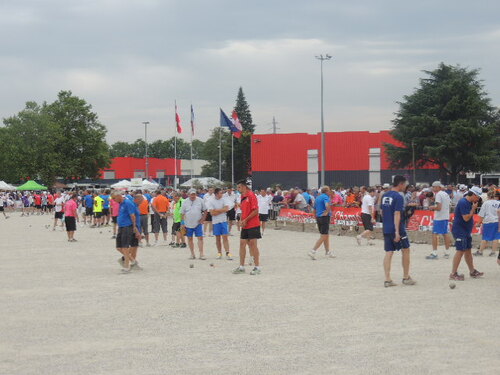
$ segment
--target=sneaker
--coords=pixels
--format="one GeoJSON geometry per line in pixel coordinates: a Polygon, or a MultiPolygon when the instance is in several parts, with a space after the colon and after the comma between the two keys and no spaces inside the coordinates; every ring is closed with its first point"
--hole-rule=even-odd
{"type": "Polygon", "coordinates": [[[114,235],[110,238],[112,239],[116,239],[116,235],[114,235]]]}
{"type": "Polygon", "coordinates": [[[186,248],[187,247],[186,243],[183,243],[179,246],[182,248],[186,248]]]}
{"type": "Polygon", "coordinates": [[[151,247],[151,245],[152,244],[148,243],[147,242],[146,247],[151,247]]]}
{"type": "Polygon", "coordinates": [[[450,280],[460,281],[464,281],[464,275],[462,274],[458,274],[456,271],[454,274],[450,274],[449,279],[450,280]]]}
{"type": "Polygon", "coordinates": [[[175,243],[177,244],[173,245],[174,248],[180,248],[181,247],[180,244],[175,243]]]}
{"type": "Polygon", "coordinates": [[[483,256],[483,252],[478,250],[479,251],[474,252],[473,255],[476,256],[483,256]]]}
{"type": "Polygon", "coordinates": [[[119,257],[117,261],[119,265],[123,268],[124,266],[124,259],[123,257],[119,257]]]}
{"type": "Polygon", "coordinates": [[[175,242],[171,242],[170,241],[169,246],[174,246],[175,244],[175,242]]]}
{"type": "Polygon", "coordinates": [[[254,268],[250,273],[250,275],[257,275],[261,274],[261,270],[259,268],[255,267],[254,268]]]}
{"type": "Polygon", "coordinates": [[[479,278],[483,276],[484,274],[483,272],[479,272],[479,271],[475,269],[474,271],[470,273],[470,276],[473,278],[479,278]]]}
{"type": "Polygon", "coordinates": [[[438,259],[438,256],[434,254],[431,254],[425,257],[427,258],[425,259],[432,260],[438,259]]]}
{"type": "Polygon", "coordinates": [[[132,263],[130,268],[133,270],[140,271],[144,270],[143,269],[143,268],[139,266],[138,262],[137,261],[135,262],[133,264],[132,263]]]}
{"type": "Polygon", "coordinates": [[[394,287],[398,285],[395,283],[391,280],[392,281],[384,281],[384,286],[385,288],[390,287],[394,287]]]}
{"type": "Polygon", "coordinates": [[[227,253],[229,254],[226,254],[226,260],[233,260],[231,253],[227,253]]]}
{"type": "Polygon", "coordinates": [[[241,266],[240,266],[236,268],[231,272],[234,274],[242,274],[246,272],[245,270],[246,269],[241,266]]]}
{"type": "Polygon", "coordinates": [[[121,271],[122,274],[129,274],[131,272],[131,268],[122,268],[121,271]]]}
{"type": "Polygon", "coordinates": [[[207,258],[203,255],[202,255],[198,258],[201,260],[206,260],[207,258]]]}
{"type": "Polygon", "coordinates": [[[493,252],[490,252],[489,256],[491,257],[496,256],[496,252],[492,251],[493,252]]]}
{"type": "Polygon", "coordinates": [[[217,258],[215,258],[219,260],[222,259],[222,253],[218,253],[217,258]]]}
{"type": "Polygon", "coordinates": [[[444,256],[445,259],[449,259],[450,255],[449,253],[445,253],[444,256]]]}
{"type": "Polygon", "coordinates": [[[406,278],[408,279],[402,279],[402,283],[405,285],[414,285],[416,284],[416,280],[415,282],[411,277],[406,278]]]}
{"type": "Polygon", "coordinates": [[[308,256],[313,260],[316,260],[316,251],[312,250],[308,252],[308,256]]]}
{"type": "Polygon", "coordinates": [[[336,256],[333,251],[330,251],[326,253],[325,256],[329,258],[336,258],[336,256]]]}
{"type": "Polygon", "coordinates": [[[187,259],[194,260],[196,259],[196,256],[192,255],[187,259]]]}
{"type": "Polygon", "coordinates": [[[356,238],[357,243],[360,247],[362,243],[361,242],[361,235],[357,235],[356,238]]]}

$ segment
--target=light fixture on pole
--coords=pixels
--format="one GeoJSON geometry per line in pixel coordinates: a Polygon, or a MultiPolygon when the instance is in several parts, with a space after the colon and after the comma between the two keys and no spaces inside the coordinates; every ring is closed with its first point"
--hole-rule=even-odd
{"type": "Polygon", "coordinates": [[[141,123],[144,124],[145,128],[145,135],[144,139],[145,143],[145,177],[148,181],[149,179],[149,165],[148,150],[147,131],[147,126],[149,123],[149,121],[145,121],[141,123]]]}
{"type": "Polygon", "coordinates": [[[315,57],[320,60],[321,74],[321,160],[320,165],[321,171],[320,186],[324,186],[325,182],[325,163],[326,157],[325,159],[326,149],[325,142],[324,125],[324,121],[323,90],[323,61],[329,60],[333,57],[327,54],[325,56],[321,55],[315,57]]]}

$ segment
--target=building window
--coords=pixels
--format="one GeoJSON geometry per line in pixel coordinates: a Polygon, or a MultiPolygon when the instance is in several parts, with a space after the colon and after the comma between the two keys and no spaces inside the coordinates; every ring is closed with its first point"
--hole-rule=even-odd
{"type": "Polygon", "coordinates": [[[156,174],[156,178],[159,179],[164,178],[165,176],[165,170],[157,170],[156,174]]]}
{"type": "Polygon", "coordinates": [[[115,171],[104,171],[104,179],[115,179],[115,171]]]}
{"type": "Polygon", "coordinates": [[[134,173],[134,178],[145,178],[145,171],[143,170],[135,170],[134,173]]]}

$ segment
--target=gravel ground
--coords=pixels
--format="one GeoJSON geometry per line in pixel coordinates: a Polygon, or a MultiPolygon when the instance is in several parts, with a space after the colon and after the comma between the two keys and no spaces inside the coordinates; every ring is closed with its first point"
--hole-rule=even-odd
{"type": "MultiPolygon", "coordinates": [[[[232,275],[230,271],[238,261],[215,260],[214,238],[206,238],[208,261],[189,261],[187,250],[163,246],[139,249],[139,260],[145,271],[120,275],[110,229],[78,228],[77,243],[67,243],[65,233],[45,228],[52,220],[46,216],[21,217],[15,213],[8,221],[1,218],[0,287],[0,374],[65,374],[377,374],[500,374],[500,339],[500,268],[493,257],[476,258],[476,267],[486,273],[484,279],[459,281],[455,290],[449,289],[450,260],[426,261],[429,245],[415,245],[412,254],[412,274],[418,285],[383,289],[382,242],[378,240],[374,246],[357,246],[351,237],[333,237],[337,258],[312,261],[305,255],[317,236],[311,233],[269,230],[260,242],[264,272],[258,276],[242,275],[232,275]]],[[[394,280],[401,281],[400,255],[395,255],[393,271],[394,280]]],[[[230,238],[232,249],[237,249],[237,236],[230,238]]]]}

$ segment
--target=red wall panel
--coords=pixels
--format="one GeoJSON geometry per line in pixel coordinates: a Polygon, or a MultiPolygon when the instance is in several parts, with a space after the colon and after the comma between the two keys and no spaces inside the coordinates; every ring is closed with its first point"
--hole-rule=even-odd
{"type": "MultiPolygon", "coordinates": [[[[145,158],[121,157],[116,158],[113,158],[110,167],[105,169],[107,171],[111,170],[115,172],[115,179],[129,179],[134,177],[134,172],[137,170],[145,170],[145,158]]],[[[159,169],[165,171],[165,175],[175,175],[175,159],[168,158],[170,159],[149,158],[149,173],[151,178],[156,178],[156,173],[159,169]]],[[[181,160],[177,160],[177,175],[181,175],[181,160]]],[[[101,178],[105,177],[103,172],[101,178]]]]}

